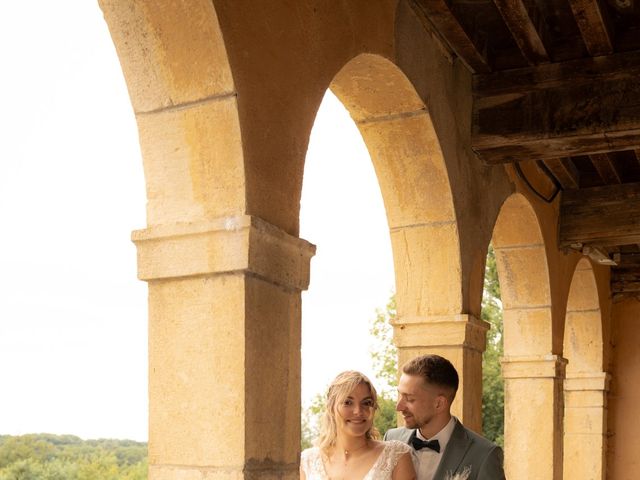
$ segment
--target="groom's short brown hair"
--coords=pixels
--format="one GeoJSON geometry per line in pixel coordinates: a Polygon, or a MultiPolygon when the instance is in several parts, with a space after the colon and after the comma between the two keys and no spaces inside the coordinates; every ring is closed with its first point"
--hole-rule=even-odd
{"type": "Polygon", "coordinates": [[[402,368],[404,374],[422,377],[426,383],[446,388],[452,390],[451,400],[455,397],[459,384],[459,379],[457,371],[450,361],[443,357],[433,354],[428,354],[413,359],[406,363],[402,368]]]}

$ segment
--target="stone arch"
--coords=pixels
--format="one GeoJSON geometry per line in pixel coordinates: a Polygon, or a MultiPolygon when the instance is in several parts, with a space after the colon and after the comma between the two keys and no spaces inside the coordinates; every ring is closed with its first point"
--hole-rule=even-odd
{"type": "Polygon", "coordinates": [[[606,398],[610,376],[604,370],[604,354],[603,325],[597,284],[591,264],[585,257],[577,263],[572,279],[568,297],[565,324],[563,354],[568,360],[564,385],[564,460],[563,479],[568,480],[581,478],[600,479],[605,478],[605,460],[607,423],[606,412],[606,398]]]}
{"type": "Polygon", "coordinates": [[[225,46],[213,2],[202,0],[187,3],[141,1],[99,0],[120,60],[138,125],[147,189],[147,222],[149,226],[179,222],[201,221],[226,215],[244,213],[245,201],[243,155],[234,83],[225,46]]]}
{"type": "Polygon", "coordinates": [[[547,266],[545,245],[536,214],[526,198],[520,194],[514,194],[504,202],[495,225],[492,240],[496,256],[504,313],[504,351],[506,357],[515,356],[542,355],[550,353],[552,349],[551,326],[551,300],[549,274],[547,266]]]}
{"type": "Polygon", "coordinates": [[[138,126],[147,192],[147,229],[132,233],[138,250],[138,276],[149,283],[149,473],[150,479],[189,476],[195,471],[219,472],[221,468],[241,476],[246,471],[261,470],[263,457],[271,457],[273,469],[290,470],[295,458],[295,429],[283,430],[281,425],[295,425],[299,412],[279,407],[277,394],[294,381],[295,373],[281,357],[299,355],[299,346],[288,342],[290,312],[297,308],[288,291],[298,292],[305,280],[305,267],[300,265],[311,256],[312,248],[263,221],[246,215],[245,167],[236,90],[214,3],[206,0],[178,2],[99,0],[121,63],[138,126]],[[266,438],[276,433],[290,443],[273,441],[268,451],[252,438],[266,438]],[[272,424],[254,422],[261,409],[259,402],[269,411],[272,424]],[[291,250],[304,251],[292,261],[279,261],[291,250]],[[259,378],[270,378],[271,385],[263,395],[259,378]],[[231,429],[227,412],[236,412],[240,418],[231,429]],[[241,366],[258,373],[250,378],[241,366]],[[285,265],[279,270],[268,262],[285,265]],[[244,430],[251,424],[253,437],[244,430]]]}
{"type": "Polygon", "coordinates": [[[547,250],[535,209],[522,194],[516,193],[507,198],[500,211],[495,226],[492,240],[495,251],[503,305],[504,335],[503,375],[505,380],[505,469],[508,478],[527,478],[528,472],[537,471],[541,478],[552,479],[561,474],[562,462],[562,397],[560,393],[564,371],[565,360],[553,353],[553,331],[551,295],[547,250]]]}
{"type": "Polygon", "coordinates": [[[458,224],[445,160],[427,107],[401,69],[391,61],[379,55],[362,54],[353,58],[342,67],[332,80],[330,88],[346,107],[361,132],[375,169],[384,201],[391,238],[395,271],[398,320],[395,326],[394,340],[399,349],[400,364],[412,357],[425,352],[439,353],[450,358],[464,375],[453,409],[472,428],[479,428],[481,392],[473,378],[481,375],[481,356],[484,349],[485,325],[472,316],[463,314],[462,272],[458,224]]]}
{"type": "Polygon", "coordinates": [[[427,108],[407,78],[395,64],[379,55],[361,54],[347,63],[334,78],[330,88],[347,108],[360,131],[369,151],[381,189],[392,239],[396,274],[398,310],[406,315],[420,316],[459,313],[461,302],[461,268],[457,225],[446,167],[427,108]]]}
{"type": "Polygon", "coordinates": [[[592,372],[602,372],[604,364],[603,328],[597,285],[593,269],[588,259],[583,258],[577,263],[572,279],[568,297],[565,326],[563,355],[569,360],[566,369],[567,377],[592,372]]]}

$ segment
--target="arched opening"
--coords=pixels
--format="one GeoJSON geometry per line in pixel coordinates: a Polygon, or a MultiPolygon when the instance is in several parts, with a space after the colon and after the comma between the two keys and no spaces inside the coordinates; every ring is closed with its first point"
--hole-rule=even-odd
{"type": "MultiPolygon", "coordinates": [[[[394,291],[393,261],[386,217],[378,183],[367,149],[355,124],[340,101],[328,90],[318,111],[310,139],[305,164],[305,173],[302,192],[300,220],[300,237],[311,239],[318,247],[312,263],[310,288],[302,296],[302,360],[303,446],[309,446],[317,434],[317,405],[322,402],[326,387],[339,371],[358,370],[368,375],[380,393],[390,395],[373,364],[372,351],[374,339],[368,337],[377,311],[385,307],[394,291]]],[[[391,414],[395,421],[395,410],[391,414]]]]}
{"type": "Polygon", "coordinates": [[[3,220],[3,238],[0,253],[1,288],[0,303],[0,374],[4,390],[0,398],[0,423],[4,434],[44,433],[71,434],[86,438],[126,438],[147,441],[147,337],[146,286],[136,279],[135,249],[130,240],[131,229],[144,225],[144,180],[135,123],[121,70],[100,9],[93,1],[55,4],[2,3],[0,35],[5,68],[2,84],[7,95],[3,106],[2,171],[0,175],[0,210],[3,220]]]}
{"type": "Polygon", "coordinates": [[[563,479],[570,480],[581,478],[604,479],[606,475],[605,463],[607,420],[606,399],[609,383],[609,375],[603,371],[604,363],[602,316],[600,308],[598,291],[592,266],[587,259],[583,257],[578,263],[575,269],[569,292],[565,322],[563,354],[568,361],[564,386],[564,460],[563,479]]]}
{"type": "Polygon", "coordinates": [[[529,472],[536,471],[545,479],[557,478],[561,473],[562,423],[562,399],[561,390],[565,360],[553,353],[551,297],[546,249],[536,213],[525,197],[515,193],[504,202],[495,225],[492,241],[495,251],[503,307],[504,329],[504,346],[503,375],[505,383],[505,417],[504,426],[505,448],[505,471],[508,478],[526,478],[529,472]]]}
{"type": "Polygon", "coordinates": [[[456,415],[473,428],[480,429],[480,383],[474,380],[481,375],[481,358],[484,342],[477,332],[485,333],[484,323],[468,315],[462,315],[462,288],[458,231],[446,167],[427,108],[403,73],[391,62],[377,55],[362,54],[349,61],[335,76],[330,87],[346,108],[355,122],[369,151],[383,198],[392,245],[396,284],[397,316],[393,341],[399,346],[399,363],[427,351],[441,354],[451,359],[464,374],[460,389],[453,408],[456,415]]]}

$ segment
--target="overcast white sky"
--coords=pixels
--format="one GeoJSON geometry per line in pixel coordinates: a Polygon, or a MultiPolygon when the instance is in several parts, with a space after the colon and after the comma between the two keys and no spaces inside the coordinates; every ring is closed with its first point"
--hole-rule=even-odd
{"type": "MultiPolygon", "coordinates": [[[[0,434],[67,433],[87,438],[106,437],[147,440],[147,326],[146,285],[136,279],[135,247],[130,240],[130,231],[145,227],[144,182],[135,122],[117,57],[96,0],[35,1],[23,2],[0,2],[0,56],[3,60],[0,90],[5,94],[0,122],[0,217],[3,225],[0,240],[0,434]]],[[[303,297],[303,402],[322,389],[341,370],[355,368],[370,374],[368,323],[390,295],[394,283],[390,245],[381,197],[370,161],[357,129],[335,97],[328,96],[318,117],[308,152],[302,201],[301,236],[317,245],[310,289],[303,297]]]]}

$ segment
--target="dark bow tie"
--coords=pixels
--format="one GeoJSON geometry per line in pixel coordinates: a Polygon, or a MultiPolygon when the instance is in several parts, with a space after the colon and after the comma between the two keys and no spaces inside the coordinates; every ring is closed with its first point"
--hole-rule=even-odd
{"type": "Polygon", "coordinates": [[[428,448],[433,450],[439,453],[440,451],[440,445],[438,440],[424,441],[418,438],[415,431],[414,431],[410,438],[410,443],[414,449],[418,451],[424,448],[428,448]]]}

